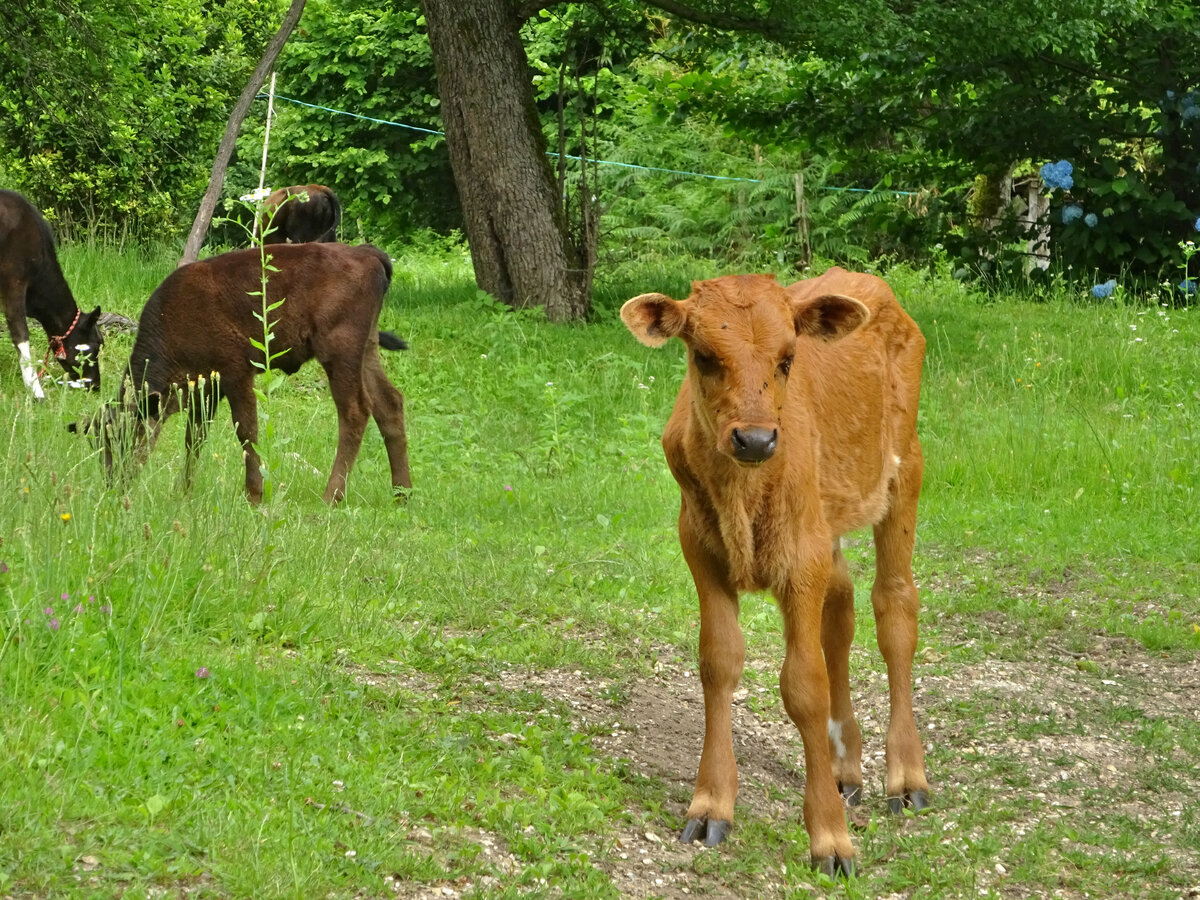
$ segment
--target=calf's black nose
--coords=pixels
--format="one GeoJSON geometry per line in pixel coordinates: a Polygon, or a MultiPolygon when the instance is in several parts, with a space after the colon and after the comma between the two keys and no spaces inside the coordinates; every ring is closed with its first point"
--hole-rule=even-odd
{"type": "Polygon", "coordinates": [[[778,430],[755,427],[747,428],[734,428],[732,432],[732,454],[737,461],[749,463],[760,463],[771,457],[776,449],[778,441],[778,430]]]}

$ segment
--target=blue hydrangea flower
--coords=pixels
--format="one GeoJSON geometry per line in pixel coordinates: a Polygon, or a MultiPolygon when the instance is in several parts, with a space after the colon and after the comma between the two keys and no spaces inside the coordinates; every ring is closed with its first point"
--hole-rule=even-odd
{"type": "Polygon", "coordinates": [[[1185,279],[1176,286],[1186,295],[1190,295],[1196,292],[1197,288],[1197,282],[1191,279],[1185,279]]]}
{"type": "Polygon", "coordinates": [[[1070,190],[1073,186],[1073,166],[1068,160],[1059,160],[1058,162],[1044,164],[1039,171],[1040,177],[1048,189],[1055,189],[1070,190]]]}
{"type": "Polygon", "coordinates": [[[1083,210],[1078,204],[1071,204],[1063,208],[1062,213],[1062,222],[1065,224],[1070,224],[1084,216],[1083,210]]]}
{"type": "Polygon", "coordinates": [[[1200,231],[1200,217],[1198,217],[1194,223],[1194,227],[1196,231],[1200,231]]]}
{"type": "Polygon", "coordinates": [[[1192,105],[1184,108],[1181,114],[1182,121],[1187,122],[1200,117],[1200,106],[1192,105]]]}
{"type": "Polygon", "coordinates": [[[1095,285],[1091,290],[1092,295],[1099,299],[1109,298],[1114,292],[1117,286],[1117,282],[1114,278],[1103,283],[1095,285]]]}
{"type": "Polygon", "coordinates": [[[1094,228],[1098,222],[1098,217],[1093,213],[1089,213],[1083,217],[1086,225],[1090,228],[1094,228]]]}

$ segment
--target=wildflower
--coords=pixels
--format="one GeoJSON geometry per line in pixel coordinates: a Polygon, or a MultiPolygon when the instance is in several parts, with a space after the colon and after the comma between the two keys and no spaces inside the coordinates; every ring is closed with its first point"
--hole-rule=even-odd
{"type": "Polygon", "coordinates": [[[72,612],[76,614],[79,614],[83,612],[84,608],[82,603],[78,603],[73,607],[72,612]]]}
{"type": "Polygon", "coordinates": [[[1063,208],[1062,213],[1062,220],[1063,224],[1069,224],[1083,217],[1083,210],[1078,204],[1071,204],[1063,208]]]}
{"type": "Polygon", "coordinates": [[[0,574],[5,574],[9,572],[9,568],[5,561],[0,561],[0,574]]]}
{"type": "Polygon", "coordinates": [[[242,202],[257,202],[265,199],[272,193],[271,188],[267,187],[263,187],[249,193],[241,195],[239,198],[242,202]]]}
{"type": "Polygon", "coordinates": [[[56,618],[51,618],[47,624],[51,631],[58,631],[60,626],[59,620],[56,618]]]}
{"type": "Polygon", "coordinates": [[[69,593],[64,591],[61,595],[60,599],[65,602],[69,600],[69,593]]]}
{"type": "Polygon", "coordinates": [[[53,608],[48,606],[43,611],[45,615],[49,616],[53,616],[54,614],[53,608]]]}
{"type": "Polygon", "coordinates": [[[1091,290],[1092,295],[1099,299],[1110,297],[1113,293],[1117,285],[1116,279],[1111,279],[1103,283],[1095,285],[1091,290]]]}
{"type": "Polygon", "coordinates": [[[1196,292],[1197,286],[1196,280],[1191,279],[1185,279],[1177,285],[1178,289],[1186,295],[1190,295],[1196,292]]]}
{"type": "Polygon", "coordinates": [[[1090,228],[1094,228],[1098,222],[1098,217],[1093,213],[1089,213],[1083,217],[1086,225],[1090,228]]]}
{"type": "Polygon", "coordinates": [[[1060,160],[1055,163],[1048,163],[1042,166],[1039,173],[1046,188],[1053,189],[1070,190],[1073,186],[1073,179],[1072,175],[1073,167],[1067,160],[1060,160]]]}
{"type": "Polygon", "coordinates": [[[507,492],[511,492],[514,488],[510,485],[505,485],[503,489],[507,492]]]}
{"type": "Polygon", "coordinates": [[[103,614],[107,615],[111,615],[112,609],[111,604],[104,604],[99,607],[99,611],[103,614]]]}
{"type": "Polygon", "coordinates": [[[63,522],[69,522],[71,518],[71,513],[63,513],[59,516],[63,522]]]}
{"type": "Polygon", "coordinates": [[[195,677],[199,679],[205,679],[210,677],[210,671],[206,666],[201,666],[195,673],[195,677]]]}

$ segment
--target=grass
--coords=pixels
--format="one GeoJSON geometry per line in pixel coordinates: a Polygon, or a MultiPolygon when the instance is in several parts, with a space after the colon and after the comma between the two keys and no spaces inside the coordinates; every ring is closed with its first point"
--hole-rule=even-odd
{"type": "MultiPolygon", "coordinates": [[[[0,499],[0,683],[0,896],[422,896],[444,891],[473,896],[619,897],[634,837],[677,830],[699,746],[679,746],[680,769],[669,778],[602,750],[610,729],[631,717],[637,688],[694,666],[697,626],[692,589],[674,537],[677,492],[657,445],[684,364],[678,345],[654,353],[637,345],[614,317],[619,301],[647,289],[685,294],[688,278],[717,271],[681,266],[602,286],[598,322],[586,327],[552,326],[477,296],[466,259],[450,253],[401,258],[381,325],[406,337],[413,349],[384,360],[407,399],[414,489],[406,505],[392,505],[383,442],[369,432],[342,507],[328,510],[321,502],[337,424],[322,373],[313,365],[272,395],[274,499],[257,510],[243,501],[240,452],[222,409],[187,494],[180,487],[183,422],[171,420],[149,462],[125,491],[107,486],[93,448],[65,428],[100,400],[57,390],[36,407],[24,391],[14,354],[0,368],[1,452],[6,474],[0,499]],[[596,703],[608,718],[580,718],[579,700],[596,703]],[[604,684],[585,699],[573,683],[604,684]]],[[[1200,879],[1200,824],[1180,791],[1200,788],[1194,770],[1200,730],[1188,701],[1165,702],[1200,650],[1200,581],[1194,519],[1200,473],[1196,312],[1055,299],[989,303],[953,282],[897,271],[891,281],[929,339],[920,427],[928,463],[916,563],[924,597],[918,691],[935,789],[933,813],[899,823],[877,813],[855,826],[863,876],[832,888],[809,873],[797,790],[770,779],[778,815],[741,808],[733,840],[718,852],[663,851],[639,895],[664,895],[687,880],[694,892],[804,896],[812,888],[850,896],[1113,895],[1175,897],[1200,879]]],[[[175,259],[68,246],[63,263],[80,302],[133,316],[175,259]]],[[[771,603],[750,598],[741,614],[750,649],[751,714],[781,719],[774,686],[780,639],[771,603]]],[[[868,602],[870,544],[859,536],[848,551],[861,590],[856,658],[866,710],[884,694],[868,602]]],[[[105,345],[103,398],[110,397],[133,340],[116,335],[105,345]]],[[[643,724],[652,744],[675,739],[643,724]]]]}

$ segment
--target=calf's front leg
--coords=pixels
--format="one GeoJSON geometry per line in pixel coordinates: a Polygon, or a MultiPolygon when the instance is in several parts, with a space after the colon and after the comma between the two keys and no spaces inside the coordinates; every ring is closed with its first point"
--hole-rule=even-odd
{"type": "Polygon", "coordinates": [[[261,460],[255,445],[257,441],[257,407],[252,382],[232,387],[226,385],[227,394],[238,440],[242,447],[245,466],[245,490],[249,501],[256,505],[261,503],[263,495],[263,479],[261,469],[261,460]]]}
{"type": "Polygon", "coordinates": [[[804,802],[804,820],[810,843],[811,862],[815,868],[829,875],[854,873],[855,851],[851,842],[831,760],[828,724],[830,720],[830,686],[821,646],[822,612],[831,566],[828,541],[814,541],[804,554],[801,562],[776,593],[782,613],[786,650],[780,677],[781,693],[785,708],[800,733],[804,747],[806,783],[804,802]]]}
{"type": "Polygon", "coordinates": [[[25,310],[27,287],[24,281],[11,281],[0,285],[0,294],[4,297],[6,322],[12,342],[18,354],[21,372],[26,387],[37,400],[45,400],[45,395],[33,361],[29,340],[28,326],[25,310]]]}
{"type": "Polygon", "coordinates": [[[680,536],[683,553],[694,579],[700,604],[699,666],[704,698],[705,732],[702,753],[692,801],[687,812],[687,822],[679,839],[685,844],[702,838],[706,846],[716,846],[726,837],[732,825],[738,782],[732,739],[731,709],[732,697],[742,674],[745,652],[744,637],[738,623],[738,597],[723,563],[699,543],[681,513],[680,536]]]}

